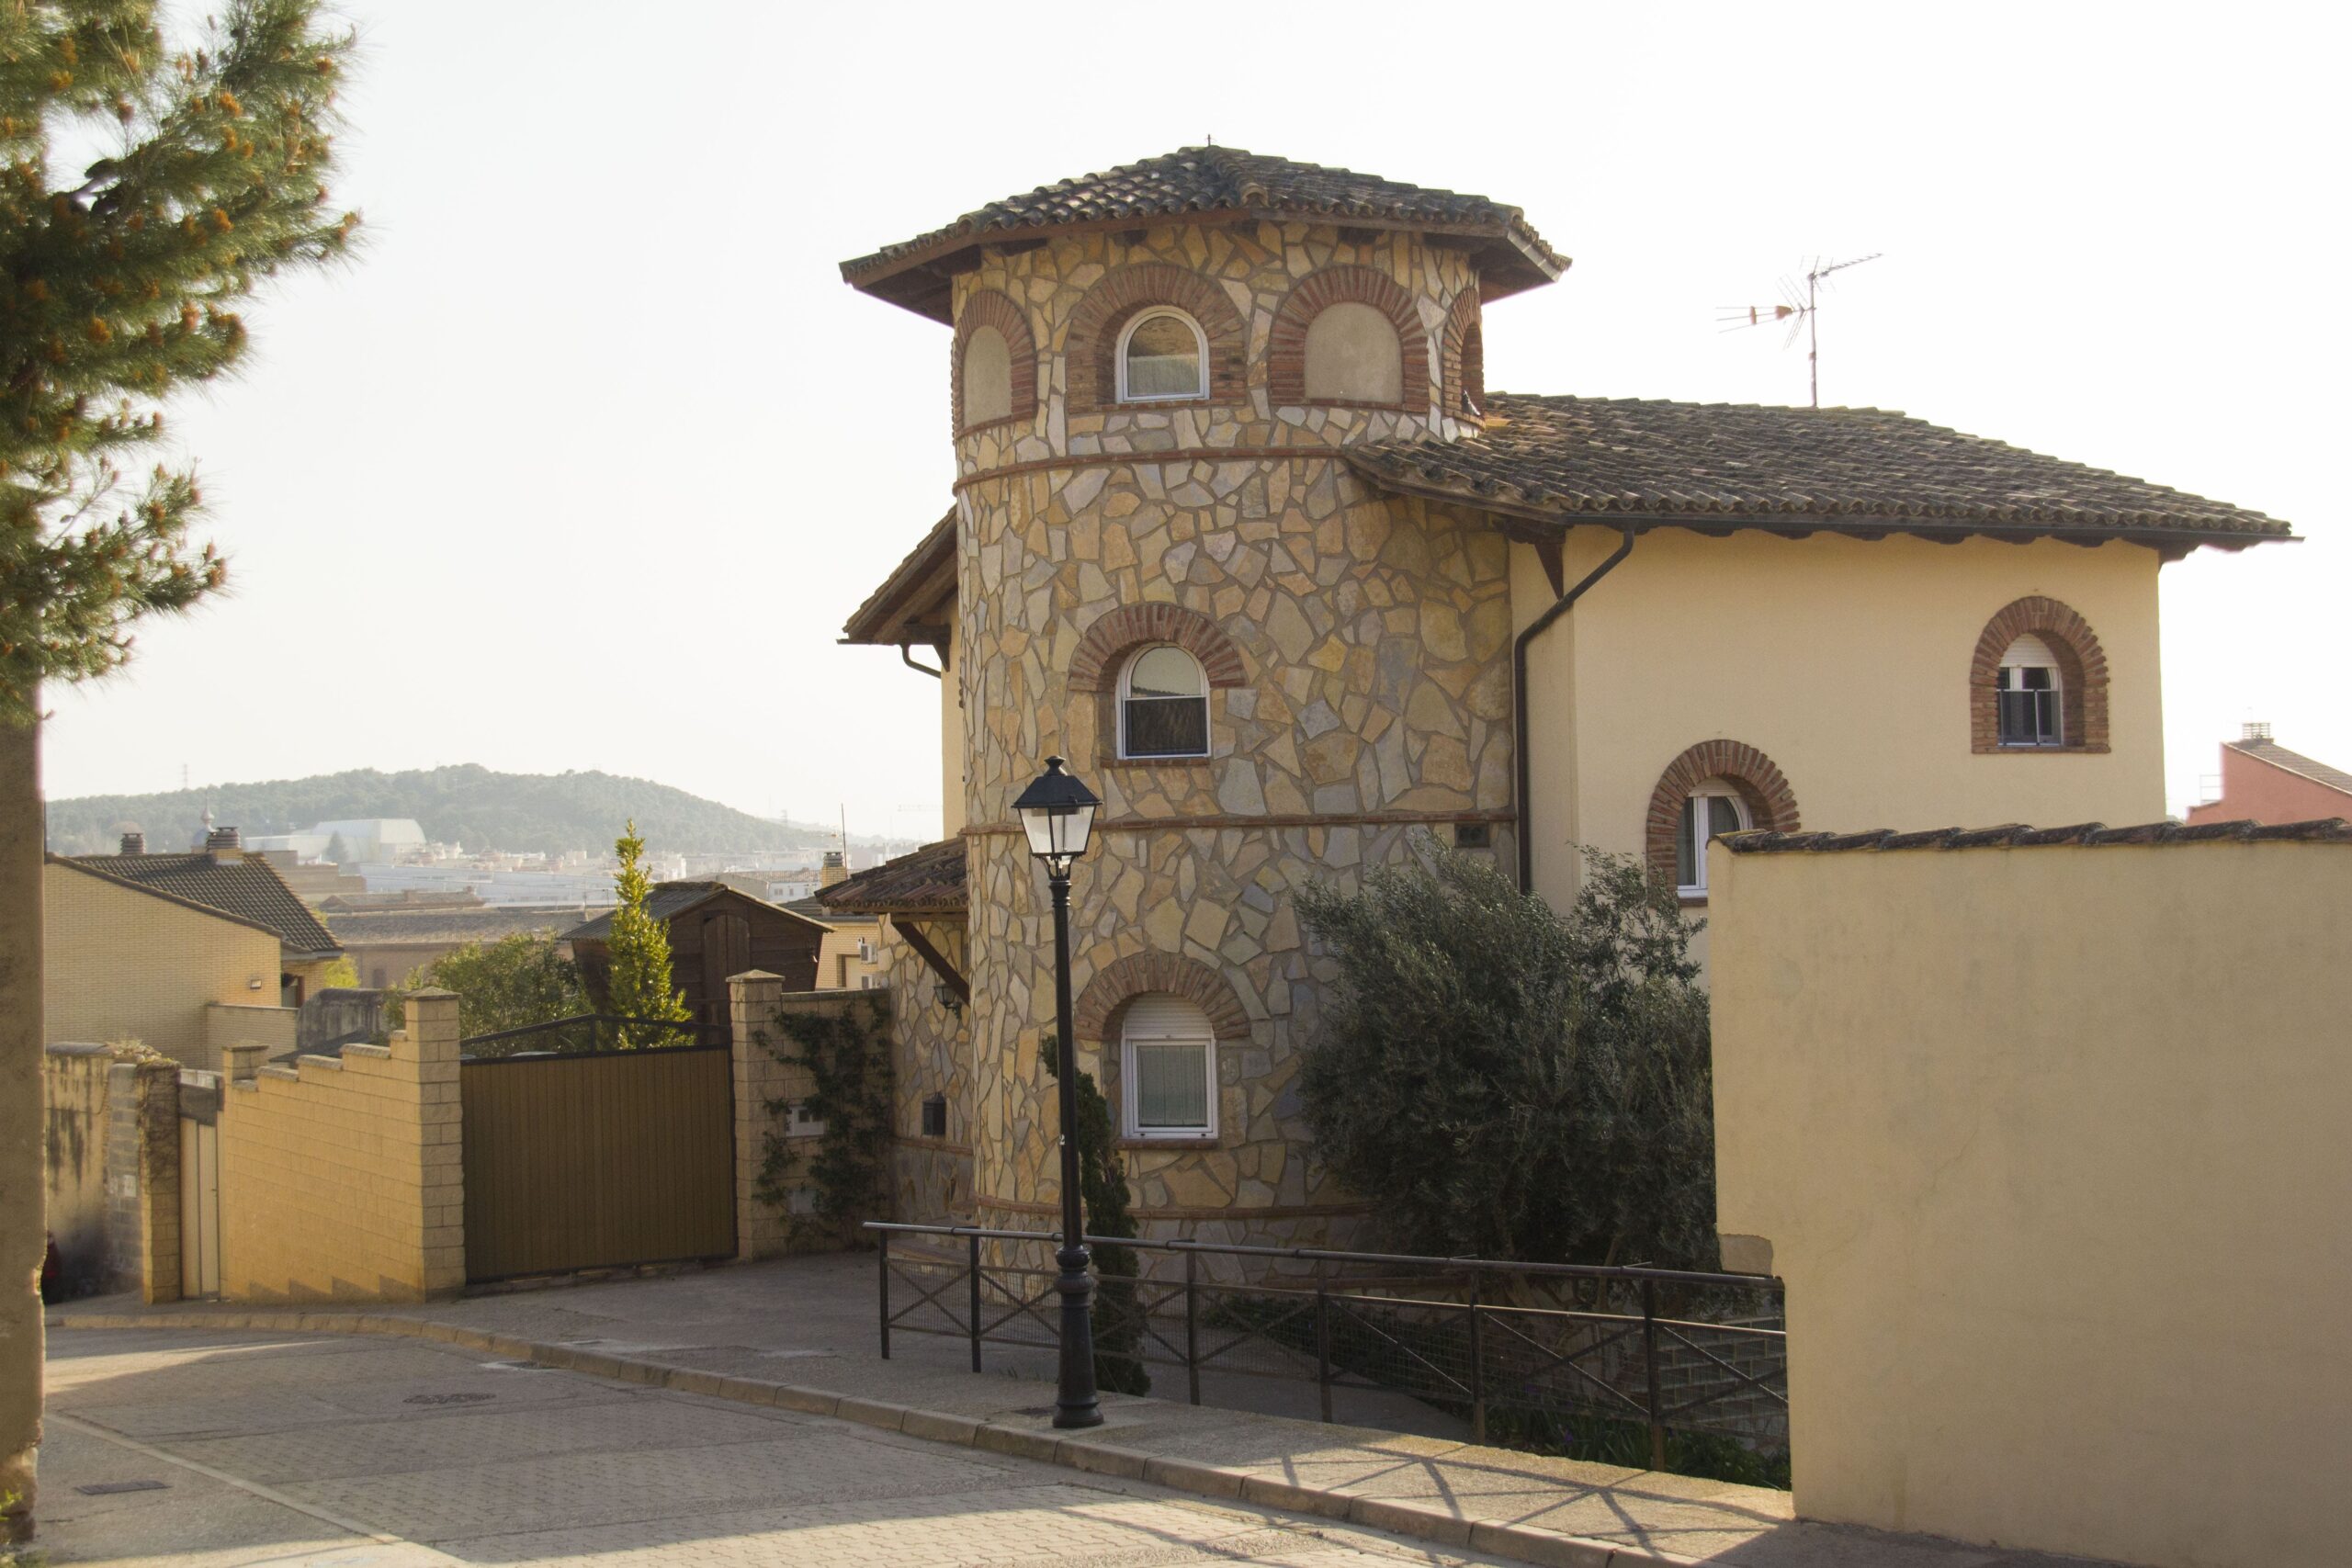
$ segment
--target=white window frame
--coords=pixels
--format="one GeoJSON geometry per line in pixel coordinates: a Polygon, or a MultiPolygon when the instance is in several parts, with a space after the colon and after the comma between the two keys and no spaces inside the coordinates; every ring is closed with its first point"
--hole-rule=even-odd
{"type": "Polygon", "coordinates": [[[1204,400],[1208,396],[1210,377],[1209,347],[1204,329],[1189,313],[1172,307],[1154,307],[1138,312],[1120,332],[1114,355],[1117,402],[1125,403],[1148,403],[1204,400]],[[1170,318],[1181,321],[1193,332],[1198,354],[1199,379],[1196,390],[1182,393],[1133,394],[1128,389],[1128,348],[1133,333],[1146,322],[1158,318],[1170,318]]]}
{"type": "MultiPolygon", "coordinates": [[[[1739,831],[1750,830],[1754,828],[1753,817],[1746,800],[1733,784],[1724,780],[1712,779],[1702,783],[1686,795],[1679,809],[1676,826],[1676,852],[1679,857],[1684,821],[1690,813],[1691,802],[1703,799],[1728,798],[1732,803],[1739,831]]],[[[1705,840],[1694,844],[1693,863],[1697,879],[1694,883],[1677,886],[1678,896],[1687,898],[1704,898],[1708,896],[1706,848],[1715,835],[1712,833],[1705,840]]]]}
{"type": "Polygon", "coordinates": [[[2036,633],[2026,633],[2014,639],[2002,655],[1996,672],[1995,695],[1996,744],[2007,750],[2046,750],[2061,749],[2065,745],[2067,700],[2063,670],[2046,638],[2036,633]],[[2020,671],[2030,669],[2047,670],[2050,677],[2049,690],[2053,699],[2055,732],[2052,739],[2012,740],[2000,736],[2001,698],[2024,692],[2022,681],[2013,689],[2009,680],[2011,671],[2020,671]],[[2019,645],[2030,642],[2041,652],[2018,655],[2019,645]]]}
{"type": "Polygon", "coordinates": [[[1121,1034],[1122,1131],[1124,1138],[1138,1141],[1190,1141],[1214,1140],[1218,1136],[1219,1098],[1216,1039],[1204,1019],[1201,1032],[1137,1034],[1123,1024],[1121,1034]],[[1144,1127],[1140,1122],[1140,1081],[1136,1060],[1136,1046],[1142,1043],[1198,1045],[1205,1080],[1205,1126],[1186,1128],[1144,1127]]]}
{"type": "Polygon", "coordinates": [[[1194,761],[1209,758],[1212,739],[1208,719],[1208,695],[1210,689],[1203,662],[1189,650],[1175,643],[1150,643],[1136,649],[1125,661],[1121,669],[1116,695],[1117,756],[1123,761],[1162,762],[1194,761]],[[1200,689],[1197,698],[1203,706],[1203,748],[1195,752],[1164,752],[1137,757],[1130,750],[1127,728],[1127,708],[1132,696],[1132,674],[1143,657],[1163,648],[1171,649],[1186,657],[1198,677],[1200,689]]]}

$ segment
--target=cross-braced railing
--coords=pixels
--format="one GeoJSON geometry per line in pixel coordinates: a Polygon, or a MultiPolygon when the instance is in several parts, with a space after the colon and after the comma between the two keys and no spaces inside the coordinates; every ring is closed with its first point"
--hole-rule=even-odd
{"type": "MultiPolygon", "coordinates": [[[[1182,1371],[1190,1402],[1201,1404],[1203,1374],[1314,1382],[1326,1422],[1339,1390],[1402,1396],[1466,1420],[1474,1439],[1556,1445],[1566,1434],[1606,1422],[1646,1431],[1650,1467],[1664,1468],[1669,1431],[1723,1434],[1762,1448],[1786,1447],[1786,1358],[1779,1282],[1765,1276],[1087,1237],[1096,1255],[1122,1248],[1137,1262],[1135,1275],[1097,1273],[1097,1359],[1182,1371]]],[[[964,1337],[976,1372],[988,1345],[1053,1351],[1058,1343],[1048,1233],[870,1223],[879,1246],[881,1353],[888,1358],[893,1331],[964,1337]],[[962,1257],[892,1252],[893,1236],[949,1241],[962,1257]]]]}

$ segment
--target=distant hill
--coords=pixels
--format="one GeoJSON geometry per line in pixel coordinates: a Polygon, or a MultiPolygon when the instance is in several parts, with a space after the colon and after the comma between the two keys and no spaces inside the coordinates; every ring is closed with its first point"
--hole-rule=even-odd
{"type": "Polygon", "coordinates": [[[374,818],[414,818],[431,840],[462,843],[467,849],[539,853],[608,848],[632,816],[651,851],[691,853],[815,849],[835,841],[823,828],[776,824],[663,784],[594,771],[551,775],[503,773],[469,764],[390,773],[372,770],[139,795],[104,795],[51,801],[47,809],[47,846],[58,853],[110,852],[126,824],[143,829],[151,851],[183,851],[198,837],[203,811],[209,805],[217,822],[254,834],[298,831],[323,820],[374,818]]]}

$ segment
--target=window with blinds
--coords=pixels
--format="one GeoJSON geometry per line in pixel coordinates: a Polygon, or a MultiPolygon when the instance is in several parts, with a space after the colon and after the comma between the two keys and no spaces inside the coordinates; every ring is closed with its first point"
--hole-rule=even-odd
{"type": "Polygon", "coordinates": [[[1215,1134],[1215,1039],[1208,1019],[1197,1006],[1171,995],[1151,994],[1135,998],[1127,1007],[1122,1032],[1126,1135],[1132,1137],[1202,1137],[1215,1134]]]}

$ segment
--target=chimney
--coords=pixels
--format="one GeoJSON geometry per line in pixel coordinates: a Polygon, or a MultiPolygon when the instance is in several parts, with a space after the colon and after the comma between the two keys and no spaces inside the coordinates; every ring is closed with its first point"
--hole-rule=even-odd
{"type": "Polygon", "coordinates": [[[849,874],[845,863],[845,851],[825,851],[822,855],[820,887],[830,887],[846,879],[849,874]]]}
{"type": "Polygon", "coordinates": [[[243,858],[238,828],[232,826],[212,828],[207,834],[205,848],[216,863],[226,864],[236,863],[243,858]]]}
{"type": "Polygon", "coordinates": [[[119,853],[124,856],[141,856],[146,852],[143,832],[136,829],[123,832],[120,839],[119,853]]]}
{"type": "Polygon", "coordinates": [[[2245,721],[2242,728],[2242,742],[2267,742],[2272,740],[2272,725],[2268,722],[2245,721]]]}

